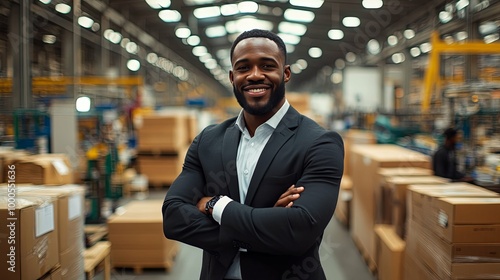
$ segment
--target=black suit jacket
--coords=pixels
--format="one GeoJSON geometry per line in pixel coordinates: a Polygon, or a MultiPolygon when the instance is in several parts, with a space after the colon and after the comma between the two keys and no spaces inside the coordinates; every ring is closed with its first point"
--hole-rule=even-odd
{"type": "Polygon", "coordinates": [[[204,249],[200,280],[222,280],[240,247],[248,250],[240,253],[242,280],[289,279],[326,279],[319,258],[318,252],[324,230],[331,218],[336,206],[343,169],[344,152],[342,139],[336,132],[327,131],[291,107],[273,133],[261,155],[253,175],[244,204],[240,204],[238,181],[236,169],[236,156],[241,134],[233,118],[218,125],[207,127],[195,139],[188,150],[182,172],[171,186],[166,196],[162,209],[164,220],[164,236],[204,249]],[[235,200],[227,205],[222,216],[221,225],[197,209],[196,205],[201,197],[219,194],[228,196],[235,200]],[[306,188],[298,199],[291,208],[273,207],[278,199],[292,184],[306,188]]]}

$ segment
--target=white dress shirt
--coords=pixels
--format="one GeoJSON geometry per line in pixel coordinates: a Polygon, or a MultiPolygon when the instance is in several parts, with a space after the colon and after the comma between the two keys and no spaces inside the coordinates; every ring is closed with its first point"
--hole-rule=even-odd
{"type": "MultiPolygon", "coordinates": [[[[237,172],[239,187],[240,203],[244,203],[248,190],[251,179],[260,156],[263,150],[277,126],[288,110],[290,106],[286,99],[284,105],[268,120],[257,128],[252,138],[246,127],[243,115],[243,109],[236,120],[236,124],[242,132],[237,153],[237,172]]],[[[220,224],[224,208],[233,200],[225,195],[215,203],[212,214],[214,219],[220,224]]],[[[239,252],[235,258],[225,277],[227,279],[242,279],[239,260],[239,252]]],[[[244,252],[244,249],[239,250],[244,252]]]]}

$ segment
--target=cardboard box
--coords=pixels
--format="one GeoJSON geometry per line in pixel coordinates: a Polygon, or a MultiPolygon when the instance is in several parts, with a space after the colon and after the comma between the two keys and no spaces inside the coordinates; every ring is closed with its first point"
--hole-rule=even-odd
{"type": "Polygon", "coordinates": [[[163,234],[163,219],[161,211],[162,200],[150,201],[135,201],[128,204],[118,211],[108,219],[108,240],[113,244],[111,250],[111,258],[113,266],[122,267],[155,267],[162,268],[169,267],[173,264],[173,260],[178,250],[178,243],[172,240],[166,239],[163,234]],[[129,241],[134,240],[134,242],[129,241]]]}
{"type": "Polygon", "coordinates": [[[500,264],[500,243],[451,243],[414,221],[410,221],[411,236],[412,240],[408,240],[410,249],[412,250],[411,243],[418,243],[422,246],[426,245],[427,255],[431,258],[433,263],[437,263],[441,262],[446,263],[471,263],[469,262],[486,263],[495,262],[500,264]]]}
{"type": "Polygon", "coordinates": [[[382,222],[388,221],[388,224],[394,225],[397,233],[403,240],[405,235],[406,213],[406,204],[407,190],[408,186],[413,184],[426,185],[436,185],[449,183],[449,180],[441,177],[433,176],[394,176],[385,178],[385,183],[382,187],[382,201],[380,205],[382,206],[382,222]]]}
{"type": "Polygon", "coordinates": [[[438,216],[440,210],[438,207],[438,202],[440,198],[455,197],[460,197],[471,198],[475,197],[492,198],[498,198],[500,194],[470,184],[462,183],[451,183],[449,184],[432,186],[432,185],[427,186],[411,185],[408,188],[408,196],[407,200],[408,204],[407,211],[407,216],[431,229],[435,227],[435,231],[439,227],[438,216]]]}
{"type": "Polygon", "coordinates": [[[353,145],[352,149],[351,166],[353,185],[353,193],[351,223],[351,231],[353,237],[363,252],[374,262],[375,252],[375,234],[373,228],[377,222],[377,211],[380,207],[381,195],[381,188],[378,179],[378,173],[380,168],[399,168],[403,167],[430,168],[430,157],[417,152],[394,145],[353,145]]]}
{"type": "Polygon", "coordinates": [[[150,184],[165,185],[169,185],[173,183],[173,182],[181,172],[184,159],[184,153],[181,157],[180,153],[179,155],[139,155],[137,160],[138,164],[138,170],[141,174],[146,176],[150,184]]]}
{"type": "Polygon", "coordinates": [[[352,176],[351,169],[350,159],[352,156],[351,147],[356,144],[376,144],[377,140],[376,139],[376,135],[371,131],[352,129],[350,129],[343,133],[342,136],[344,143],[344,148],[345,152],[344,159],[344,176],[352,176]]]}
{"type": "Polygon", "coordinates": [[[16,198],[15,203],[15,207],[11,209],[7,197],[3,195],[0,198],[0,219],[7,222],[12,227],[8,227],[8,234],[4,235],[0,235],[0,252],[4,252],[0,255],[0,262],[8,265],[2,273],[2,279],[11,280],[28,280],[37,279],[43,276],[57,265],[59,261],[58,254],[58,233],[55,228],[56,222],[57,205],[51,197],[30,197],[16,198]],[[13,271],[8,271],[9,267],[13,271]]]}
{"type": "Polygon", "coordinates": [[[435,201],[435,206],[431,207],[435,211],[430,218],[433,222],[431,229],[435,231],[437,235],[451,242],[499,243],[500,243],[500,197],[494,198],[479,198],[475,197],[467,198],[442,198],[435,201]]]}
{"type": "Polygon", "coordinates": [[[14,162],[20,159],[29,155],[29,153],[23,150],[18,150],[0,147],[0,183],[8,182],[7,181],[7,173],[9,169],[8,166],[12,164],[14,162]]]}
{"type": "Polygon", "coordinates": [[[378,279],[383,280],[399,280],[403,278],[404,272],[404,259],[405,243],[396,233],[394,227],[387,225],[376,225],[374,229],[377,237],[376,240],[376,252],[377,250],[376,258],[378,279]]]}
{"type": "Polygon", "coordinates": [[[16,170],[16,183],[18,184],[29,183],[37,185],[57,185],[72,184],[74,174],[69,160],[67,156],[63,154],[44,154],[42,155],[36,155],[24,157],[15,162],[16,170]]]}
{"type": "Polygon", "coordinates": [[[137,148],[139,152],[145,151],[148,152],[170,152],[175,153],[184,148],[189,141],[188,129],[186,123],[187,122],[185,114],[171,114],[167,115],[157,115],[143,116],[142,125],[137,129],[138,143],[137,148]]]}
{"type": "Polygon", "coordinates": [[[493,279],[500,274],[500,263],[496,262],[487,263],[485,262],[452,263],[448,255],[444,255],[442,250],[439,249],[439,242],[434,242],[438,237],[434,235],[414,221],[410,221],[408,234],[406,244],[406,257],[411,256],[419,263],[417,266],[426,268],[426,274],[435,275],[430,278],[420,278],[423,279],[493,279]]]}

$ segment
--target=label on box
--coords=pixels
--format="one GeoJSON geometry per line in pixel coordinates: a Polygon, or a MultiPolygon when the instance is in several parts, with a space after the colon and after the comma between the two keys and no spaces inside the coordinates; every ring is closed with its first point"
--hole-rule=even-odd
{"type": "Polygon", "coordinates": [[[49,204],[41,207],[39,207],[35,212],[35,233],[36,237],[38,237],[53,230],[54,230],[54,207],[52,203],[49,204]]]}
{"type": "Polygon", "coordinates": [[[59,160],[54,160],[51,162],[54,167],[59,174],[61,175],[65,175],[69,174],[69,169],[66,164],[62,160],[58,159],[59,160]]]}
{"type": "Polygon", "coordinates": [[[438,214],[438,223],[441,227],[446,228],[448,227],[448,216],[444,211],[440,210],[438,214]]]}
{"type": "Polygon", "coordinates": [[[68,200],[68,219],[71,220],[72,220],[81,216],[82,214],[82,205],[81,196],[79,195],[72,195],[68,200]]]}

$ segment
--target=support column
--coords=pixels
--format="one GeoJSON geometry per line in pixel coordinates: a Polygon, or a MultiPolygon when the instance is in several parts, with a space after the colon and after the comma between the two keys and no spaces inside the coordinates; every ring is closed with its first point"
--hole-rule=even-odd
{"type": "Polygon", "coordinates": [[[8,36],[9,42],[11,45],[13,61],[13,87],[12,91],[13,103],[13,108],[18,109],[22,108],[26,109],[34,107],[33,101],[32,90],[31,63],[31,48],[32,43],[31,39],[32,33],[32,27],[30,7],[31,1],[29,0],[20,0],[18,3],[12,2],[9,27],[10,25],[10,30],[8,36]]]}

